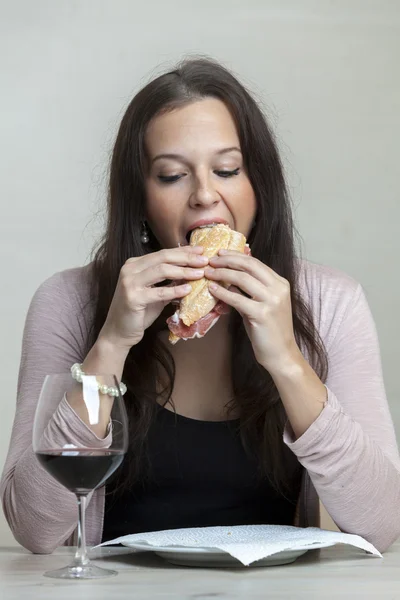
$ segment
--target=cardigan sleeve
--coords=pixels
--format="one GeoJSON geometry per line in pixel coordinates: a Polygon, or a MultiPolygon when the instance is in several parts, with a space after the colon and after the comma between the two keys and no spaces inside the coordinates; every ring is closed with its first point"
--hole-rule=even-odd
{"type": "Polygon", "coordinates": [[[324,409],[315,421],[296,441],[289,423],[286,427],[283,439],[308,472],[320,499],[341,531],[361,535],[383,553],[400,535],[400,520],[398,514],[400,503],[400,462],[393,423],[390,414],[384,387],[378,339],[375,325],[362,287],[358,286],[343,318],[341,324],[328,352],[329,374],[326,383],[328,399],[324,409]]]}
{"type": "MultiPolygon", "coordinates": [[[[5,464],[0,488],[4,514],[17,541],[32,552],[49,553],[64,542],[76,528],[77,518],[77,505],[75,496],[55,480],[40,464],[32,449],[32,433],[35,410],[45,376],[52,373],[67,373],[74,362],[82,362],[84,350],[86,333],[79,304],[74,300],[74,291],[61,274],[56,274],[40,286],[33,298],[27,316],[24,330],[15,415],[8,455],[5,464]]],[[[55,391],[53,399],[55,412],[44,433],[50,446],[57,447],[66,443],[73,443],[77,446],[107,447],[110,440],[97,438],[72,409],[64,397],[64,390],[55,391]]]]}

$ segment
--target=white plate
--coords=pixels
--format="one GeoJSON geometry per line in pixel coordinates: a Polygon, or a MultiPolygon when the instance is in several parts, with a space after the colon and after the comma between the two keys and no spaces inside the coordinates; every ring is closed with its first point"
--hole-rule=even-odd
{"type": "MultiPolygon", "coordinates": [[[[124,545],[139,551],[152,551],[170,563],[175,565],[195,567],[231,567],[239,568],[244,566],[241,562],[227,553],[215,548],[201,548],[177,546],[171,546],[167,547],[159,546],[151,546],[146,543],[137,542],[131,543],[121,543],[124,545]]],[[[300,556],[306,553],[311,548],[299,548],[301,549],[283,551],[250,564],[251,567],[274,566],[288,564],[293,562],[300,556]]]]}

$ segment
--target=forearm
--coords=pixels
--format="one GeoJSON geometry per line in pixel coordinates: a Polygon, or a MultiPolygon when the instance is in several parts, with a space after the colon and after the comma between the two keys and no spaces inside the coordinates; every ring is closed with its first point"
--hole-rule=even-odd
{"type": "Polygon", "coordinates": [[[7,474],[2,482],[2,499],[4,514],[16,540],[24,547],[32,552],[46,554],[50,553],[70,536],[76,527],[77,521],[77,504],[74,495],[58,483],[43,469],[30,446],[19,459],[14,469],[7,474]]]}
{"type": "Polygon", "coordinates": [[[87,373],[99,373],[111,375],[115,375],[119,381],[122,379],[122,374],[129,349],[117,346],[108,341],[108,339],[100,335],[86,357],[83,364],[83,370],[87,373]]]}
{"type": "MultiPolygon", "coordinates": [[[[42,553],[49,553],[65,541],[76,527],[77,517],[76,501],[74,494],[68,491],[43,469],[34,453],[31,444],[14,464],[4,472],[1,487],[1,491],[4,513],[16,539],[25,547],[33,552],[42,553]]],[[[66,444],[72,444],[77,447],[106,448],[110,445],[111,435],[101,439],[82,421],[64,398],[59,405],[43,434],[43,447],[61,448],[66,444]]],[[[89,501],[93,495],[89,494],[89,501]]]]}
{"type": "Polygon", "coordinates": [[[292,356],[270,371],[281,397],[290,425],[285,431],[284,440],[308,472],[319,496],[332,518],[341,530],[360,535],[372,543],[383,553],[400,534],[396,512],[400,499],[400,469],[363,430],[360,424],[344,412],[336,397],[325,387],[306,360],[295,351],[292,356]]]}
{"type": "MultiPolygon", "coordinates": [[[[400,499],[400,468],[398,462],[391,459],[363,430],[360,424],[345,412],[334,394],[328,389],[328,400],[326,408],[317,420],[300,439],[294,440],[289,427],[285,430],[284,441],[308,472],[318,495],[332,518],[340,529],[345,532],[360,535],[372,543],[383,553],[400,535],[400,524],[397,516],[400,499]]],[[[390,431],[386,431],[386,435],[390,439],[390,431]]]]}
{"type": "Polygon", "coordinates": [[[289,421],[297,440],[302,435],[303,435],[319,416],[323,409],[327,398],[327,390],[315,372],[297,348],[287,358],[283,360],[273,369],[268,368],[278,390],[289,421]]]}

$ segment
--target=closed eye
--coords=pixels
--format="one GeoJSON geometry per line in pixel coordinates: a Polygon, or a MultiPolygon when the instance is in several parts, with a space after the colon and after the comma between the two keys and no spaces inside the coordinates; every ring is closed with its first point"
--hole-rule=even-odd
{"type": "MultiPolygon", "coordinates": [[[[168,176],[162,175],[158,175],[158,179],[163,183],[170,184],[178,181],[186,175],[184,174],[179,174],[175,175],[168,176]]],[[[227,178],[238,175],[240,171],[240,168],[237,168],[233,170],[215,170],[214,173],[218,176],[222,178],[227,178]]]]}
{"type": "Polygon", "coordinates": [[[159,175],[158,178],[161,182],[166,183],[172,183],[176,182],[184,176],[185,175],[173,175],[169,176],[159,175]]]}
{"type": "Polygon", "coordinates": [[[226,178],[234,176],[239,174],[240,170],[239,168],[232,170],[218,170],[213,172],[218,175],[220,177],[226,178]]]}

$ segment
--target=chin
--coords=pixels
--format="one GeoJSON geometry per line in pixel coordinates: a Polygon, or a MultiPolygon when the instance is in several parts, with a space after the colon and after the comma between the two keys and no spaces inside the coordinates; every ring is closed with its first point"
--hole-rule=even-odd
{"type": "Polygon", "coordinates": [[[160,249],[170,249],[174,248],[178,246],[178,243],[174,240],[164,240],[157,237],[158,238],[156,238],[159,245],[160,249]]]}

